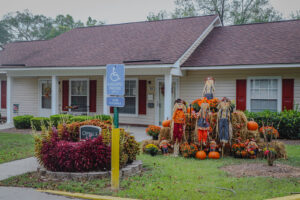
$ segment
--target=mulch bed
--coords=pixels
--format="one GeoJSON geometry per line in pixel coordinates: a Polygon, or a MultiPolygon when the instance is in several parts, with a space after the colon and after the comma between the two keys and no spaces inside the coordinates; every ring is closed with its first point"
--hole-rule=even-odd
{"type": "Polygon", "coordinates": [[[288,165],[280,164],[274,164],[274,166],[269,166],[265,163],[244,163],[246,164],[234,165],[230,165],[222,167],[221,169],[227,172],[231,175],[235,177],[255,176],[270,177],[279,178],[294,177],[299,178],[300,176],[300,168],[294,167],[288,165]]]}

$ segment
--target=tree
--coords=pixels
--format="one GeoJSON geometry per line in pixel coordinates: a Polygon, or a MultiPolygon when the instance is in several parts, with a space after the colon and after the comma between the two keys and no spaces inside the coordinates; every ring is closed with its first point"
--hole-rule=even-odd
{"type": "Polygon", "coordinates": [[[169,17],[168,13],[164,10],[159,11],[157,14],[156,14],[152,12],[149,13],[147,17],[148,22],[149,21],[153,21],[162,20],[169,18],[169,17]]]}
{"type": "Polygon", "coordinates": [[[0,22],[5,25],[4,26],[6,30],[11,36],[11,40],[15,40],[26,41],[41,39],[46,39],[47,35],[52,28],[52,19],[47,17],[43,15],[34,15],[27,10],[23,12],[9,13],[2,18],[4,19],[0,22]]]}
{"type": "Polygon", "coordinates": [[[243,24],[255,22],[264,22],[277,21],[283,18],[280,13],[276,11],[275,12],[274,8],[269,5],[269,1],[267,0],[233,0],[232,5],[232,9],[230,12],[230,17],[234,25],[235,24],[243,24]]]}
{"type": "Polygon", "coordinates": [[[105,23],[102,21],[97,21],[96,19],[92,19],[89,15],[87,22],[86,21],[86,26],[91,26],[102,25],[105,23]]]}
{"type": "Polygon", "coordinates": [[[11,39],[12,36],[11,35],[7,30],[6,26],[1,21],[0,24],[0,51],[1,49],[1,45],[8,43],[11,39]]]}
{"type": "MultiPolygon", "coordinates": [[[[217,14],[220,18],[221,24],[240,24],[258,22],[263,22],[276,21],[282,19],[281,14],[274,9],[269,3],[269,0],[175,0],[175,10],[171,14],[172,18],[178,18],[194,16],[208,15],[213,14],[217,14]]],[[[154,16],[152,19],[156,19],[154,16]]]]}
{"type": "Polygon", "coordinates": [[[300,10],[298,10],[294,13],[295,12],[291,13],[290,17],[293,19],[298,20],[300,19],[300,10]]]}

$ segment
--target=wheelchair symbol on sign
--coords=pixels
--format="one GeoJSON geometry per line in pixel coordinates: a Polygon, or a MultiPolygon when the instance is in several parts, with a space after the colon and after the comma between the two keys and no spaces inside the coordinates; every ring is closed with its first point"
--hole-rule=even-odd
{"type": "Polygon", "coordinates": [[[116,66],[114,66],[113,69],[112,73],[110,75],[110,79],[115,82],[120,80],[121,79],[119,75],[116,71],[116,66]]]}

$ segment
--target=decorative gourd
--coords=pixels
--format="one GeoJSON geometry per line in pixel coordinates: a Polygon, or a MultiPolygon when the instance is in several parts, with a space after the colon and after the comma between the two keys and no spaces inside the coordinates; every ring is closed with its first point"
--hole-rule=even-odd
{"type": "Polygon", "coordinates": [[[253,131],[257,130],[258,128],[258,124],[254,121],[252,120],[248,122],[247,125],[248,130],[253,131]]]}
{"type": "Polygon", "coordinates": [[[206,154],[205,151],[199,151],[197,152],[195,157],[198,159],[204,160],[206,158],[206,154]]]}
{"type": "Polygon", "coordinates": [[[220,156],[219,152],[211,151],[210,153],[209,151],[208,157],[211,159],[219,159],[220,157],[220,156]]]}
{"type": "Polygon", "coordinates": [[[165,127],[170,127],[170,125],[171,121],[169,120],[165,120],[162,122],[162,126],[165,127]]]}
{"type": "Polygon", "coordinates": [[[247,153],[244,149],[242,152],[241,150],[241,154],[243,158],[246,158],[247,157],[247,153]]]}

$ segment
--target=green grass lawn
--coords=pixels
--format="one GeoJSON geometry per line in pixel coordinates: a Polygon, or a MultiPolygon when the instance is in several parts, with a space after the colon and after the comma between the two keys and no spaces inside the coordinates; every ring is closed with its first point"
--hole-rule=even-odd
{"type": "Polygon", "coordinates": [[[33,156],[34,152],[34,140],[31,134],[22,134],[4,133],[0,133],[0,164],[6,162],[19,159],[28,157],[33,156]]]}
{"type": "MultiPolygon", "coordinates": [[[[172,157],[158,156],[153,157],[143,154],[137,158],[143,161],[144,166],[146,170],[142,174],[121,180],[121,189],[117,194],[110,191],[110,179],[78,182],[79,181],[51,181],[41,180],[36,173],[30,173],[20,176],[11,178],[0,182],[0,185],[20,186],[76,192],[106,195],[144,199],[225,199],[262,199],[290,195],[291,192],[300,192],[300,179],[292,178],[284,178],[280,179],[265,177],[246,177],[238,178],[230,176],[219,168],[225,165],[257,162],[266,162],[266,160],[251,160],[235,159],[230,157],[218,160],[205,160],[187,159],[180,157],[176,158],[172,157]],[[230,191],[219,189],[224,188],[235,190],[236,194],[230,191]]],[[[277,162],[288,164],[300,167],[300,146],[290,145],[287,146],[289,161],[278,160],[277,162]]]]}

